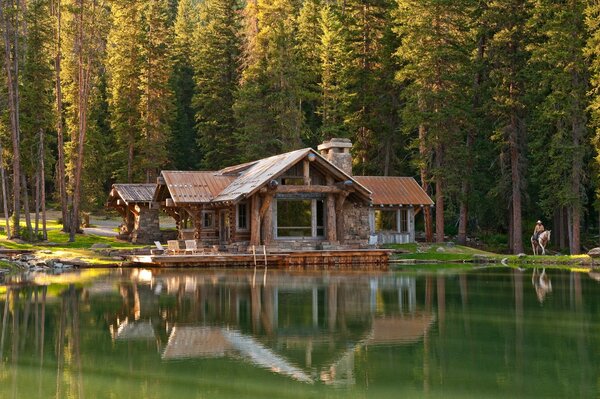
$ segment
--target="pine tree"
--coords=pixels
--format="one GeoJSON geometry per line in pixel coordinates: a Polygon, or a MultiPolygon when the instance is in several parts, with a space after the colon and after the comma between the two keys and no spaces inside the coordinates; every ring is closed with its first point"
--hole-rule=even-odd
{"type": "Polygon", "coordinates": [[[241,42],[237,34],[241,28],[239,2],[232,0],[206,0],[201,7],[201,20],[194,35],[196,53],[193,59],[196,88],[193,103],[196,113],[197,139],[202,155],[201,167],[205,169],[217,169],[231,164],[238,160],[235,135],[237,127],[233,109],[234,100],[239,81],[240,56],[241,42]]]}
{"type": "Polygon", "coordinates": [[[320,17],[322,34],[319,48],[321,65],[321,76],[320,80],[321,96],[321,102],[319,110],[322,120],[321,136],[326,140],[334,137],[351,138],[351,134],[346,122],[351,108],[352,100],[356,95],[350,81],[351,77],[352,53],[348,33],[344,26],[341,11],[333,6],[324,6],[320,17]]]}
{"type": "Polygon", "coordinates": [[[173,64],[171,51],[173,39],[170,24],[169,4],[161,0],[150,0],[143,3],[142,19],[144,32],[143,45],[141,53],[142,60],[141,69],[141,94],[139,106],[141,122],[140,129],[141,135],[139,145],[141,168],[145,175],[145,181],[152,182],[156,177],[160,168],[166,165],[168,161],[168,147],[172,137],[170,128],[173,108],[173,94],[170,84],[173,64]]]}
{"type": "Polygon", "coordinates": [[[405,85],[404,94],[406,105],[403,119],[407,129],[419,131],[420,160],[418,160],[422,173],[423,180],[432,179],[435,183],[436,223],[436,238],[438,242],[444,241],[444,220],[445,202],[451,189],[457,192],[460,172],[456,158],[463,150],[464,141],[462,133],[470,123],[468,112],[471,97],[469,83],[472,73],[470,62],[470,52],[475,47],[470,28],[470,21],[467,4],[462,2],[430,1],[409,1],[400,1],[397,16],[398,32],[402,41],[397,53],[402,66],[397,78],[405,85]]]}
{"type": "Polygon", "coordinates": [[[75,241],[75,235],[80,229],[80,209],[82,193],[82,181],[86,138],[90,122],[89,115],[92,90],[98,82],[97,77],[101,66],[100,62],[105,53],[105,43],[108,30],[108,10],[107,3],[103,0],[66,0],[64,8],[67,12],[63,15],[64,23],[64,39],[62,43],[63,47],[64,60],[61,79],[64,87],[65,99],[66,128],[70,141],[66,143],[67,189],[70,212],[70,241],[75,241]]]}
{"type": "Polygon", "coordinates": [[[301,107],[306,123],[306,131],[307,135],[302,140],[311,146],[315,147],[324,139],[319,131],[322,123],[319,115],[317,111],[320,105],[320,100],[321,64],[320,53],[321,38],[322,34],[320,17],[321,11],[321,4],[320,0],[308,0],[303,3],[298,16],[298,33],[297,48],[299,71],[301,79],[300,83],[301,89],[301,107]]]}
{"type": "Polygon", "coordinates": [[[178,5],[176,18],[174,26],[174,40],[173,47],[174,59],[173,74],[171,78],[172,90],[174,94],[174,109],[175,115],[172,121],[172,143],[170,147],[170,158],[175,168],[185,170],[199,166],[200,154],[196,141],[195,114],[192,104],[192,99],[196,89],[194,79],[193,59],[197,49],[194,42],[194,34],[198,25],[198,8],[197,0],[180,0],[178,5]]]}
{"type": "MultiPolygon", "coordinates": [[[[290,0],[258,0],[256,4],[257,11],[256,20],[256,32],[247,32],[247,44],[244,59],[245,68],[241,77],[242,84],[237,94],[234,108],[236,117],[240,124],[240,145],[245,159],[251,159],[295,149],[302,145],[301,137],[305,134],[305,123],[301,105],[301,77],[298,60],[296,37],[297,32],[295,3],[290,0]]],[[[255,27],[251,22],[246,26],[255,27]]],[[[254,21],[250,15],[250,21],[254,21]]]]}
{"type": "Polygon", "coordinates": [[[515,253],[523,253],[522,224],[522,216],[525,181],[525,164],[526,130],[524,122],[526,114],[526,85],[528,81],[525,66],[529,56],[526,49],[527,43],[525,25],[530,9],[526,0],[503,0],[490,3],[484,18],[489,22],[491,34],[487,59],[492,68],[490,75],[490,84],[493,89],[491,93],[492,99],[489,103],[489,110],[496,119],[494,134],[492,138],[498,145],[500,158],[504,165],[499,171],[509,182],[510,203],[509,210],[509,247],[515,253]]]}
{"type": "Polygon", "coordinates": [[[353,150],[357,171],[362,174],[389,171],[394,146],[391,138],[398,133],[399,117],[398,119],[399,108],[398,91],[394,81],[397,65],[393,55],[399,44],[392,30],[393,20],[391,12],[395,3],[384,0],[350,0],[342,4],[343,21],[350,46],[352,59],[348,72],[349,81],[353,94],[350,112],[345,119],[355,144],[353,150]]]}
{"type": "Polygon", "coordinates": [[[53,73],[51,67],[51,55],[49,51],[53,35],[49,4],[45,1],[37,0],[30,0],[25,17],[27,31],[22,79],[21,134],[21,141],[23,152],[23,171],[34,183],[35,193],[34,197],[36,219],[35,232],[36,238],[39,230],[39,213],[41,207],[42,213],[42,236],[46,238],[45,215],[45,171],[46,165],[52,165],[48,162],[47,139],[54,126],[53,101],[53,73]]]}
{"type": "MultiPolygon", "coordinates": [[[[532,124],[535,137],[532,144],[533,164],[533,172],[537,175],[540,188],[541,204],[547,215],[551,215],[563,207],[567,207],[568,219],[568,234],[571,254],[578,254],[580,250],[580,227],[583,202],[583,169],[586,143],[589,139],[586,110],[587,106],[586,96],[588,76],[587,65],[583,51],[586,39],[584,19],[584,2],[577,0],[570,0],[566,6],[547,0],[536,0],[529,23],[532,33],[538,37],[537,41],[530,46],[531,55],[530,66],[536,73],[537,91],[541,93],[542,100],[532,124]]],[[[559,226],[555,226],[555,232],[562,232],[559,226]]]]}
{"type": "Polygon", "coordinates": [[[139,143],[141,134],[140,111],[141,85],[140,71],[142,63],[142,57],[141,53],[143,36],[142,25],[142,2],[138,0],[116,0],[111,3],[112,25],[108,36],[106,70],[108,77],[108,100],[110,116],[110,126],[117,138],[119,147],[116,157],[121,160],[120,164],[125,166],[125,170],[118,170],[116,174],[119,180],[133,182],[135,175],[140,173],[135,160],[139,151],[136,147],[139,143]]]}
{"type": "MultiPolygon", "coordinates": [[[[600,4],[594,2],[590,2],[586,4],[585,13],[585,22],[588,34],[588,38],[585,50],[585,54],[589,61],[589,71],[590,75],[589,82],[590,87],[589,92],[589,109],[591,121],[590,125],[593,129],[593,136],[592,140],[595,159],[596,171],[600,170],[600,70],[600,4]]],[[[600,189],[598,183],[599,176],[597,172],[593,180],[596,184],[596,198],[595,205],[596,211],[600,211],[600,189]]]]}

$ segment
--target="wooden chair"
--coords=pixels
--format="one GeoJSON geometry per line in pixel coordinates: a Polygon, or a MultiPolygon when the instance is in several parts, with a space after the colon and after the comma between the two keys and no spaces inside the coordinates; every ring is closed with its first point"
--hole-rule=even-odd
{"type": "Polygon", "coordinates": [[[168,249],[168,253],[174,254],[178,254],[182,252],[179,246],[179,242],[176,240],[169,240],[167,241],[168,249]]]}
{"type": "Polygon", "coordinates": [[[164,254],[166,252],[165,249],[159,241],[154,241],[155,247],[156,247],[155,249],[151,249],[151,254],[156,255],[164,254]]]}
{"type": "Polygon", "coordinates": [[[195,240],[185,240],[185,253],[188,254],[188,253],[195,254],[203,253],[203,249],[197,247],[197,241],[195,240]]]}

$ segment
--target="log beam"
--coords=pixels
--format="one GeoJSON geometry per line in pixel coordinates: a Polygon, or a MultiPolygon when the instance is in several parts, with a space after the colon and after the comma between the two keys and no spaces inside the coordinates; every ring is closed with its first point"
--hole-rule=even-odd
{"type": "Polygon", "coordinates": [[[319,185],[282,185],[277,187],[274,191],[275,193],[282,194],[308,193],[334,194],[338,194],[345,191],[343,189],[333,186],[325,185],[327,186],[319,185]]]}

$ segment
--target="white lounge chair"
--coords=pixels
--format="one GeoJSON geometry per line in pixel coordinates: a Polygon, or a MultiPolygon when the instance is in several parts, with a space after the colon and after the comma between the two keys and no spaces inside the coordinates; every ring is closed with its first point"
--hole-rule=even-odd
{"type": "Polygon", "coordinates": [[[151,254],[156,255],[164,254],[166,252],[165,249],[159,241],[154,241],[155,249],[151,249],[151,254]]]}
{"type": "Polygon", "coordinates": [[[168,249],[168,253],[176,254],[180,254],[182,251],[182,250],[179,245],[179,241],[177,240],[169,240],[167,241],[168,249]]]}
{"type": "Polygon", "coordinates": [[[185,240],[185,253],[188,254],[188,253],[195,254],[202,253],[203,249],[197,247],[197,241],[195,240],[185,240]]]}

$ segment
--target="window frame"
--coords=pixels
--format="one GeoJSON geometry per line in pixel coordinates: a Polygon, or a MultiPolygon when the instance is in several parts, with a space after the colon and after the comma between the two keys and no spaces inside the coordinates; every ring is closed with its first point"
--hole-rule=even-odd
{"type": "Polygon", "coordinates": [[[203,211],[202,212],[202,229],[214,229],[215,227],[215,211],[209,210],[205,210],[203,211]],[[206,226],[206,222],[209,215],[210,217],[210,224],[206,226]]]}
{"type": "Polygon", "coordinates": [[[274,238],[281,240],[299,239],[304,240],[323,240],[326,236],[326,205],[325,198],[321,196],[301,197],[285,196],[281,196],[275,198],[274,214],[274,238]],[[310,235],[302,236],[280,236],[279,229],[294,228],[294,226],[288,227],[279,227],[279,205],[280,201],[310,201],[311,221],[310,226],[296,226],[300,229],[310,229],[310,235]],[[319,224],[317,208],[318,201],[321,201],[322,205],[322,219],[321,224],[319,224]],[[320,229],[323,233],[321,236],[318,233],[320,229]]]}
{"type": "Polygon", "coordinates": [[[236,204],[236,222],[235,226],[237,231],[248,231],[250,227],[249,214],[249,202],[245,201],[243,201],[236,204]],[[242,214],[240,211],[241,207],[245,208],[244,209],[244,216],[245,226],[241,226],[240,223],[240,215],[242,214]]]}

